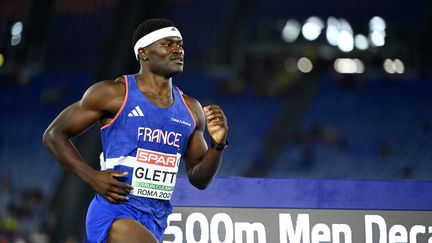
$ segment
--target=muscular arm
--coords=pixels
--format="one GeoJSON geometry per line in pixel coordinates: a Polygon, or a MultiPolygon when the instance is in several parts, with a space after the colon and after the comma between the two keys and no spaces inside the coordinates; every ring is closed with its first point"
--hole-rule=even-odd
{"type": "Polygon", "coordinates": [[[202,108],[199,102],[187,96],[186,101],[194,116],[196,123],[196,127],[189,140],[188,146],[185,157],[187,173],[190,182],[197,188],[203,190],[208,186],[216,174],[221,164],[223,151],[214,149],[208,147],[203,135],[206,125],[210,136],[213,141],[218,144],[225,144],[227,139],[228,127],[226,118],[221,109],[217,105],[212,105],[202,108]]]}
{"type": "MultiPolygon", "coordinates": [[[[54,120],[46,130],[43,136],[43,142],[45,146],[49,151],[59,162],[65,169],[71,172],[93,187],[98,193],[102,194],[109,189],[107,185],[116,186],[126,188],[113,178],[109,178],[110,176],[104,175],[87,164],[82,158],[70,139],[75,136],[79,135],[98,121],[105,121],[120,108],[124,93],[124,85],[119,81],[104,81],[91,86],[84,95],[81,100],[71,105],[61,112],[58,117],[54,120]]],[[[108,190],[115,191],[105,198],[113,202],[127,198],[116,194],[125,194],[117,188],[112,188],[108,190]]],[[[111,173],[111,177],[117,175],[111,173]]]]}

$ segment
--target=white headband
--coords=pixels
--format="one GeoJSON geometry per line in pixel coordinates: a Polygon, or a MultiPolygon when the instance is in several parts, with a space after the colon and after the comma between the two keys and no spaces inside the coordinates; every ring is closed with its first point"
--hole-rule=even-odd
{"type": "Polygon", "coordinates": [[[139,39],[134,46],[134,50],[136,59],[139,60],[138,57],[138,52],[139,48],[145,47],[163,38],[168,37],[174,36],[177,37],[182,38],[181,34],[180,33],[176,27],[167,27],[153,31],[139,39]]]}

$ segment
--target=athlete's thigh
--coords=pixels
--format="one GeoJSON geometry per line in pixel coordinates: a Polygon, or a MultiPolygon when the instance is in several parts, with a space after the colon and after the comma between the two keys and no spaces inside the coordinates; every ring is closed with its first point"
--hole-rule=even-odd
{"type": "Polygon", "coordinates": [[[155,237],[147,228],[137,221],[132,219],[118,219],[113,223],[109,232],[108,237],[107,243],[159,243],[155,237]]]}

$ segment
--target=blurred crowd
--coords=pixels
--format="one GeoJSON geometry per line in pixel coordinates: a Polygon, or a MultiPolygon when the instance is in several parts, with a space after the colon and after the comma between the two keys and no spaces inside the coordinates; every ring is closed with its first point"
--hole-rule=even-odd
{"type": "Polygon", "coordinates": [[[43,209],[44,195],[41,189],[36,187],[28,188],[20,188],[12,182],[11,178],[6,177],[1,180],[0,189],[0,243],[45,243],[49,242],[47,235],[37,229],[40,215],[39,215],[43,209]]]}

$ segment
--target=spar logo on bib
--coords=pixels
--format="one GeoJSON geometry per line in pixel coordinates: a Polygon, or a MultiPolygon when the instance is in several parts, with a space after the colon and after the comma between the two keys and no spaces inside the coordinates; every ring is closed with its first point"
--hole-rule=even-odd
{"type": "Polygon", "coordinates": [[[181,154],[170,154],[138,148],[136,157],[136,161],[133,162],[134,171],[131,184],[135,188],[130,192],[133,195],[144,197],[155,198],[165,200],[170,200],[175,185],[179,162],[181,159],[181,154]]]}
{"type": "Polygon", "coordinates": [[[137,161],[149,164],[160,166],[173,168],[177,166],[178,160],[178,156],[175,154],[170,154],[158,152],[155,151],[138,148],[137,155],[137,161]]]}

